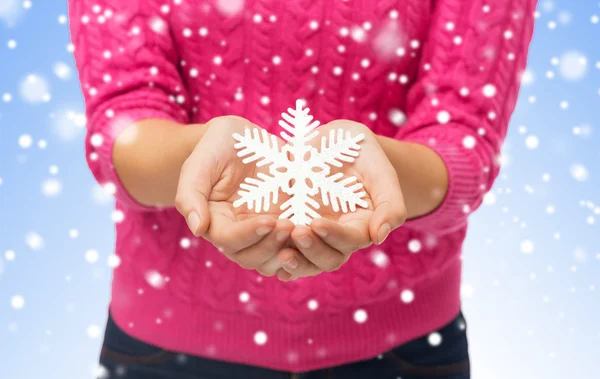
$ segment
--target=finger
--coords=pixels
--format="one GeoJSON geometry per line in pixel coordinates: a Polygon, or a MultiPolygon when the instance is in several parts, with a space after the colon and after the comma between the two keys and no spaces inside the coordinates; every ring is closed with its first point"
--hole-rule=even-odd
{"type": "Polygon", "coordinates": [[[277,276],[280,281],[285,282],[292,280],[293,280],[293,275],[283,269],[282,269],[277,272],[277,276]]]}
{"type": "Polygon", "coordinates": [[[293,223],[288,220],[281,219],[276,221],[275,226],[272,231],[256,243],[238,251],[233,258],[238,264],[247,269],[258,269],[264,264],[272,258],[275,257],[275,262],[271,263],[258,272],[268,277],[273,275],[277,272],[273,270],[278,263],[275,256],[280,250],[288,239],[294,227],[293,223]]]}
{"type": "Polygon", "coordinates": [[[276,220],[269,216],[259,216],[240,221],[235,220],[227,216],[220,212],[211,212],[212,216],[211,222],[205,237],[227,255],[231,255],[256,243],[261,240],[273,230],[275,225],[276,220]]]}
{"type": "Polygon", "coordinates": [[[402,193],[398,179],[397,173],[385,154],[380,147],[374,154],[374,161],[379,162],[377,173],[370,173],[365,179],[365,188],[368,192],[374,207],[374,211],[369,223],[369,232],[371,240],[377,244],[381,244],[389,234],[393,230],[403,224],[406,218],[406,210],[402,193]]]}
{"type": "Polygon", "coordinates": [[[321,269],[328,272],[336,270],[347,260],[347,256],[336,250],[327,244],[306,226],[297,226],[292,233],[292,238],[299,251],[311,262],[316,266],[321,269]]]}
{"type": "Polygon", "coordinates": [[[317,218],[312,221],[310,227],[326,244],[346,255],[350,254],[362,248],[368,247],[371,243],[368,224],[368,220],[356,219],[342,224],[325,218],[317,218]]]}
{"type": "Polygon", "coordinates": [[[202,153],[202,149],[197,148],[188,158],[182,167],[179,179],[175,201],[176,209],[185,217],[188,227],[194,235],[198,237],[204,235],[210,224],[210,215],[208,207],[208,199],[213,185],[210,171],[209,170],[210,165],[206,164],[209,160],[205,159],[202,153]]]}
{"type": "Polygon", "coordinates": [[[286,248],[281,250],[277,256],[278,261],[283,269],[277,273],[278,278],[283,281],[287,281],[296,279],[302,277],[315,276],[319,274],[323,271],[312,263],[297,250],[292,248],[286,248]]]}
{"type": "Polygon", "coordinates": [[[373,242],[379,245],[379,244],[383,243],[391,231],[403,224],[406,219],[406,210],[403,204],[392,205],[386,201],[376,206],[369,224],[369,233],[373,242]]]}
{"type": "Polygon", "coordinates": [[[278,259],[276,252],[274,255],[256,269],[257,272],[263,276],[270,277],[278,274],[279,271],[283,271],[281,264],[278,259]]]}

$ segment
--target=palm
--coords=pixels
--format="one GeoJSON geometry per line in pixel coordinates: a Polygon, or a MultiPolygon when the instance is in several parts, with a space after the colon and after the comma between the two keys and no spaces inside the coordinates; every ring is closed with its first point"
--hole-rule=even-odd
{"type": "MultiPolygon", "coordinates": [[[[233,138],[238,139],[238,135],[249,129],[261,129],[246,120],[235,116],[223,116],[209,121],[205,126],[204,132],[200,141],[183,165],[180,175],[176,200],[177,209],[185,217],[189,228],[197,237],[201,236],[218,248],[226,256],[234,262],[247,269],[255,269],[264,275],[274,275],[281,267],[275,255],[281,248],[293,229],[293,225],[289,221],[277,220],[280,214],[278,204],[271,204],[267,212],[257,213],[246,207],[237,207],[236,201],[240,201],[239,190],[247,179],[265,174],[269,167],[252,164],[245,164],[236,151],[239,145],[235,144],[233,138]]],[[[269,139],[277,146],[281,143],[272,135],[269,139]]],[[[268,134],[263,131],[262,135],[268,134]]]]}
{"type": "MultiPolygon", "coordinates": [[[[320,205],[316,211],[322,216],[313,220],[309,228],[299,227],[292,234],[294,245],[301,254],[300,262],[301,269],[286,268],[286,273],[277,275],[283,280],[289,280],[297,277],[317,275],[323,271],[336,270],[347,261],[352,253],[373,243],[381,243],[394,226],[399,225],[401,216],[396,215],[401,208],[395,204],[402,201],[402,197],[393,167],[378,142],[374,134],[363,125],[343,120],[322,126],[319,130],[321,135],[332,135],[340,129],[349,131],[352,139],[360,134],[365,135],[360,144],[360,156],[352,162],[346,162],[339,168],[332,160],[327,160],[329,168],[327,178],[334,178],[335,183],[345,183],[345,188],[351,191],[364,191],[364,206],[349,212],[337,211],[334,201],[343,209],[342,202],[350,209],[356,200],[347,194],[341,196],[342,190],[339,186],[330,193],[327,189],[324,194],[317,194],[312,198],[320,205]],[[354,186],[355,182],[347,180],[353,177],[364,187],[361,189],[354,186]]],[[[280,253],[282,261],[288,260],[291,253],[287,250],[280,253]]],[[[312,140],[310,144],[322,154],[318,140],[312,140]]],[[[327,187],[327,181],[317,179],[314,183],[327,187]]]]}
{"type": "MultiPolygon", "coordinates": [[[[363,206],[347,213],[337,212],[337,208],[326,202],[323,195],[316,193],[312,199],[318,206],[315,210],[322,216],[313,220],[311,228],[301,227],[295,228],[289,220],[276,220],[283,214],[281,207],[289,198],[290,188],[277,182],[276,175],[270,175],[270,163],[278,160],[283,142],[262,130],[260,141],[257,135],[248,136],[246,130],[250,128],[261,129],[240,117],[229,116],[215,119],[207,123],[204,135],[182,168],[176,201],[177,209],[185,216],[189,227],[195,235],[204,237],[242,267],[260,269],[272,275],[280,270],[281,266],[296,260],[286,271],[292,270],[294,277],[315,275],[324,270],[332,270],[345,262],[351,253],[376,241],[382,241],[391,229],[402,223],[402,198],[395,171],[372,132],[364,125],[342,120],[321,127],[319,131],[324,135],[333,129],[345,129],[355,136],[365,133],[354,142],[353,152],[357,150],[356,142],[360,141],[361,157],[352,163],[347,162],[338,168],[334,156],[321,155],[316,168],[323,168],[322,163],[332,165],[325,176],[314,177],[313,185],[327,188],[327,182],[336,181],[339,191],[345,192],[342,210],[347,204],[352,210],[357,200],[351,193],[362,190],[349,181],[338,182],[339,176],[347,178],[353,177],[364,187],[363,206]],[[252,144],[241,143],[250,137],[252,144]],[[278,250],[277,258],[268,255],[278,250]],[[258,191],[249,191],[255,184],[258,191]],[[240,151],[241,158],[236,149],[247,146],[240,151]],[[240,144],[232,143],[233,136],[240,144]],[[255,155],[247,157],[251,149],[255,155]],[[274,191],[276,186],[285,191],[274,191]],[[247,181],[247,177],[260,180],[247,181]],[[270,140],[266,147],[261,143],[270,140]],[[273,198],[273,192],[277,192],[277,198],[273,198]],[[345,187],[347,191],[342,190],[339,184],[345,187]],[[261,212],[256,212],[257,203],[261,212]]],[[[304,186],[300,194],[313,193],[304,186]]],[[[321,152],[315,140],[313,146],[321,152]]],[[[294,186],[294,176],[288,184],[294,186]]],[[[289,275],[281,280],[288,280],[293,276],[289,275]]],[[[325,194],[333,201],[332,194],[325,194]]],[[[311,180],[305,183],[309,188],[311,180]]]]}
{"type": "MultiPolygon", "coordinates": [[[[239,221],[262,215],[269,215],[277,219],[282,212],[279,206],[290,197],[280,191],[276,203],[270,205],[269,210],[258,213],[244,205],[237,207],[233,206],[234,202],[240,198],[238,192],[241,184],[248,178],[257,178],[259,173],[269,174],[268,165],[260,167],[254,164],[244,164],[231,143],[227,135],[221,134],[223,141],[216,142],[212,146],[220,146],[217,153],[211,156],[214,161],[212,167],[220,167],[219,178],[212,188],[209,198],[209,205],[212,214],[221,215],[233,220],[239,221]],[[230,147],[222,148],[229,145],[230,147]]],[[[378,164],[372,160],[359,158],[353,164],[346,163],[342,168],[332,167],[330,175],[340,172],[346,177],[356,176],[358,182],[365,184],[366,195],[363,199],[367,204],[366,208],[359,207],[353,212],[334,211],[331,204],[324,205],[320,193],[313,197],[319,204],[318,213],[324,218],[344,224],[349,223],[353,224],[360,223],[366,227],[373,213],[374,208],[373,203],[369,195],[368,185],[370,173],[378,164]]],[[[369,156],[370,145],[368,143],[363,148],[361,155],[369,156]]],[[[324,136],[328,131],[328,126],[324,126],[319,130],[324,136]]],[[[283,146],[283,141],[278,139],[279,144],[283,146]]]]}
{"type": "MultiPolygon", "coordinates": [[[[238,155],[231,137],[233,133],[243,134],[248,124],[234,123],[226,130],[216,128],[209,138],[204,139],[212,142],[204,148],[211,150],[208,154],[210,161],[203,163],[212,170],[212,185],[208,198],[208,204],[211,217],[225,218],[229,221],[242,221],[266,215],[276,219],[282,214],[280,207],[290,196],[279,191],[275,204],[271,203],[267,211],[258,212],[244,204],[238,207],[234,207],[235,200],[241,199],[238,191],[247,178],[257,178],[260,173],[269,174],[269,164],[259,167],[255,163],[244,164],[238,155]]],[[[317,211],[322,218],[362,230],[367,229],[375,208],[373,200],[370,196],[372,186],[378,173],[378,169],[382,164],[381,155],[377,153],[378,145],[369,135],[361,144],[360,156],[352,163],[346,163],[341,167],[331,167],[330,175],[340,173],[346,178],[353,176],[364,185],[366,208],[359,207],[353,212],[334,211],[332,204],[324,205],[321,194],[316,194],[313,198],[319,205],[317,211]]],[[[354,136],[369,130],[354,124],[344,124],[345,128],[350,130],[354,136]]],[[[323,125],[319,130],[321,135],[327,135],[331,128],[337,129],[339,125],[323,125]]],[[[284,142],[278,138],[277,143],[282,147],[284,142]]],[[[318,138],[311,142],[317,148],[318,138]]]]}
{"type": "MultiPolygon", "coordinates": [[[[276,204],[271,203],[268,210],[259,213],[245,205],[234,207],[234,202],[240,198],[238,193],[241,184],[245,182],[246,178],[256,178],[259,173],[268,174],[269,170],[268,165],[260,167],[252,163],[248,164],[244,164],[234,148],[232,134],[235,133],[243,133],[247,126],[242,124],[233,126],[231,131],[219,133],[218,139],[211,142],[214,147],[214,152],[211,156],[212,162],[208,163],[209,167],[213,167],[216,170],[212,173],[218,178],[214,184],[208,197],[209,209],[212,215],[218,217],[222,216],[234,221],[241,221],[260,216],[268,215],[276,219],[281,214],[280,207],[281,203],[285,201],[285,197],[279,194],[276,204]]],[[[280,145],[284,144],[279,140],[280,145]]]]}
{"type": "MultiPolygon", "coordinates": [[[[365,188],[366,195],[362,198],[367,202],[367,208],[357,207],[354,212],[350,211],[345,213],[340,210],[334,211],[331,205],[324,205],[320,193],[314,199],[319,203],[320,207],[317,212],[324,218],[344,224],[360,222],[366,225],[371,217],[374,209],[373,203],[369,195],[369,191],[365,188]]],[[[345,177],[349,177],[353,176],[357,178],[357,182],[364,183],[364,177],[361,165],[360,158],[351,165],[346,164],[342,169],[332,170],[331,174],[342,173],[345,177]]]]}
{"type": "Polygon", "coordinates": [[[234,202],[239,199],[238,191],[240,186],[248,177],[253,178],[260,172],[267,174],[268,170],[263,167],[259,168],[254,165],[243,165],[239,157],[235,156],[231,158],[239,162],[232,163],[230,167],[225,169],[223,174],[212,190],[209,197],[209,207],[211,214],[224,216],[234,221],[241,221],[262,215],[267,215],[277,219],[281,213],[279,207],[282,201],[281,196],[279,198],[277,204],[271,204],[268,211],[257,213],[254,209],[250,209],[246,206],[234,207],[234,202]]]}
{"type": "MultiPolygon", "coordinates": [[[[370,187],[373,182],[373,176],[377,174],[377,169],[382,162],[377,161],[380,155],[376,154],[371,154],[375,147],[368,137],[361,145],[360,156],[356,158],[354,162],[350,163],[345,163],[341,168],[331,167],[330,175],[341,173],[344,178],[353,177],[357,177],[357,182],[363,184],[363,189],[367,194],[362,198],[367,202],[367,207],[357,207],[354,212],[349,211],[345,213],[340,210],[334,211],[331,205],[324,205],[321,194],[316,195],[314,199],[319,203],[320,207],[317,212],[324,218],[344,224],[352,223],[350,224],[362,223],[365,228],[374,212],[374,205],[370,195],[370,187]]],[[[330,129],[336,129],[340,125],[325,125],[318,129],[321,135],[327,135],[330,129]]],[[[353,124],[345,125],[346,129],[351,129],[352,134],[356,135],[365,131],[364,129],[360,129],[352,130],[353,124]]],[[[313,145],[318,148],[318,141],[314,141],[313,145]]]]}

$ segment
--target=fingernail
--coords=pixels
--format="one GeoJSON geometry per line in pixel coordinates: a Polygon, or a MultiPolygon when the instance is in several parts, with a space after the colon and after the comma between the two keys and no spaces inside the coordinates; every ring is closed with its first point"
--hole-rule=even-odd
{"type": "Polygon", "coordinates": [[[306,236],[302,237],[301,237],[298,242],[301,248],[309,248],[312,244],[312,240],[310,237],[306,236]]]}
{"type": "Polygon", "coordinates": [[[197,231],[200,224],[200,218],[198,214],[194,211],[190,213],[189,214],[187,218],[187,224],[192,233],[196,234],[197,231]]]}
{"type": "Polygon", "coordinates": [[[295,258],[293,258],[288,261],[282,263],[283,266],[285,267],[293,270],[297,268],[299,264],[298,260],[295,258]]]}
{"type": "Polygon", "coordinates": [[[391,227],[389,223],[385,223],[379,228],[378,235],[378,244],[379,244],[383,243],[391,231],[391,227]]]}
{"type": "Polygon", "coordinates": [[[269,233],[273,228],[268,226],[261,226],[256,229],[256,234],[260,236],[263,236],[269,233]]]}
{"type": "Polygon", "coordinates": [[[289,231],[279,231],[276,235],[276,237],[275,237],[278,242],[282,242],[288,238],[289,236],[289,231]]]}
{"type": "Polygon", "coordinates": [[[326,233],[328,232],[322,229],[313,229],[314,232],[321,237],[326,237],[328,233],[326,233]]]}

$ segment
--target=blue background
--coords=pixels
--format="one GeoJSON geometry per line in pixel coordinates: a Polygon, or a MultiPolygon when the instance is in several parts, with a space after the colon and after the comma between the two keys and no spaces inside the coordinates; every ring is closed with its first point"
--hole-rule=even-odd
{"type": "MultiPolygon", "coordinates": [[[[469,328],[474,379],[517,378],[599,378],[600,374],[600,206],[600,52],[597,44],[600,37],[600,3],[590,0],[541,1],[529,62],[527,80],[523,86],[504,149],[504,168],[484,205],[473,216],[464,251],[463,303],[469,328]],[[568,79],[571,70],[562,55],[575,50],[585,58],[585,74],[577,80],[568,79]],[[587,168],[588,177],[577,180],[571,171],[574,164],[587,168]],[[521,249],[530,241],[534,251],[526,255],[521,249]],[[539,147],[532,149],[526,145],[537,136],[539,147]],[[565,110],[559,104],[569,102],[565,110]]],[[[79,379],[92,377],[99,349],[107,310],[111,272],[108,260],[113,253],[112,199],[99,190],[85,164],[83,149],[82,100],[69,45],[68,27],[58,19],[67,13],[66,1],[33,0],[30,8],[20,0],[0,0],[0,377],[6,379],[39,378],[79,379]],[[19,85],[31,73],[47,79],[51,99],[33,105],[20,96],[19,85]],[[62,61],[71,68],[71,78],[65,81],[54,74],[54,64],[62,61]],[[49,179],[61,184],[62,190],[54,196],[45,196],[43,183],[49,179]],[[18,143],[22,135],[32,136],[33,144],[25,149],[18,143]],[[31,232],[43,238],[43,247],[32,248],[31,232]],[[92,263],[85,259],[87,250],[97,250],[100,259],[92,263]],[[14,308],[15,295],[25,300],[23,308],[14,308]],[[9,3],[17,3],[17,12],[7,12],[9,3]],[[9,49],[9,40],[16,40],[17,48],[9,49]],[[2,100],[5,93],[12,94],[9,102],[2,100]],[[44,149],[38,146],[40,139],[48,144],[44,149]],[[59,172],[49,172],[54,164],[59,172]]]]}

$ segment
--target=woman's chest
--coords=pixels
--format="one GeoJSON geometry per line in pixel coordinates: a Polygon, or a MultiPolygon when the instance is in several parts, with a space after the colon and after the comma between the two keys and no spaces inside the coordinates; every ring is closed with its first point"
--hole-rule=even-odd
{"type": "Polygon", "coordinates": [[[193,111],[199,121],[225,113],[241,115],[266,126],[276,124],[273,114],[279,114],[299,98],[306,99],[316,117],[325,122],[337,118],[350,118],[366,123],[396,107],[401,107],[407,88],[415,78],[421,53],[422,43],[427,36],[431,7],[430,0],[390,0],[386,1],[352,0],[209,0],[200,2],[185,2],[171,7],[170,16],[173,36],[181,59],[180,70],[193,101],[193,111]]]}

